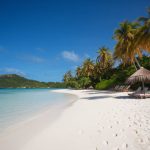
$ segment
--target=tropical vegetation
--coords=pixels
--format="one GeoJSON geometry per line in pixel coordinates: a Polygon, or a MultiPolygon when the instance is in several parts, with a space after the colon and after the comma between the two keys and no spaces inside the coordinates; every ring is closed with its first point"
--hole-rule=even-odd
{"type": "MultiPolygon", "coordinates": [[[[65,74],[63,80],[65,84],[67,87],[80,89],[81,88],[87,88],[106,89],[110,88],[116,85],[117,84],[124,84],[125,80],[133,73],[142,66],[148,69],[150,69],[150,8],[148,8],[148,17],[139,17],[136,21],[132,22],[126,21],[120,23],[119,27],[115,31],[113,37],[114,40],[116,40],[116,43],[113,54],[106,46],[100,47],[97,53],[97,57],[94,61],[89,58],[83,61],[83,62],[76,70],[74,75],[71,71],[70,71],[65,74]]],[[[150,86],[149,83],[148,86],[150,86]]]]}

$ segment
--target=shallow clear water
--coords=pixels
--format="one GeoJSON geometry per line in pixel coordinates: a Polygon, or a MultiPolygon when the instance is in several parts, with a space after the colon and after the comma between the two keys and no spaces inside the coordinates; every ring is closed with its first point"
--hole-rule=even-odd
{"type": "Polygon", "coordinates": [[[16,122],[23,121],[24,119],[29,117],[35,113],[50,106],[54,106],[59,105],[66,103],[67,103],[70,101],[70,97],[66,94],[57,93],[51,92],[51,89],[0,89],[0,131],[16,123],[16,122]]]}

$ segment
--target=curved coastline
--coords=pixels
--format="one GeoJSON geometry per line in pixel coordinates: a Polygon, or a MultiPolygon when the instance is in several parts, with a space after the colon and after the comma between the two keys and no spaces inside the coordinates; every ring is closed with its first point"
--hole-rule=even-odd
{"type": "Polygon", "coordinates": [[[103,150],[114,149],[125,150],[123,149],[136,150],[149,149],[150,141],[150,130],[149,132],[150,120],[149,116],[150,110],[150,103],[149,98],[143,101],[135,99],[130,99],[127,93],[106,91],[88,90],[71,90],[65,89],[55,91],[58,92],[72,94],[78,96],[79,100],[77,101],[70,107],[64,111],[59,119],[57,120],[50,126],[26,144],[21,150],[42,150],[40,149],[49,150],[49,149],[56,150],[84,150],[82,149],[91,150],[103,150]]]}
{"type": "MultiPolygon", "coordinates": [[[[78,99],[76,95],[67,93],[61,93],[71,97],[66,99],[68,99],[67,102],[62,102],[59,104],[51,106],[52,105],[46,106],[48,107],[44,108],[38,112],[35,113],[30,116],[30,117],[16,123],[12,125],[5,129],[4,130],[0,135],[0,149],[7,150],[20,150],[24,144],[28,142],[29,140],[33,138],[45,129],[50,126],[60,117],[64,110],[68,108],[73,105],[74,102],[78,99]]],[[[49,92],[55,92],[55,94],[57,90],[52,90],[49,92]]]]}
{"type": "Polygon", "coordinates": [[[55,90],[51,90],[51,92],[60,93],[68,94],[71,95],[75,96],[79,99],[80,98],[80,94],[74,91],[80,91],[78,90],[65,89],[57,89],[55,90]]]}
{"type": "Polygon", "coordinates": [[[75,103],[63,111],[58,119],[54,121],[51,125],[49,125],[43,129],[23,144],[18,148],[14,149],[10,145],[13,143],[9,143],[8,149],[2,149],[4,150],[8,150],[11,148],[11,150],[42,150],[40,149],[49,150],[84,150],[82,149],[91,150],[100,150],[117,149],[122,150],[126,149],[131,150],[141,150],[143,149],[148,150],[150,143],[150,132],[149,128],[150,124],[150,119],[149,115],[150,111],[150,99],[143,100],[131,99],[129,98],[127,93],[119,92],[104,91],[90,90],[74,90],[63,89],[59,90],[54,90],[53,92],[65,93],[66,94],[76,95],[79,99],[75,103]]]}

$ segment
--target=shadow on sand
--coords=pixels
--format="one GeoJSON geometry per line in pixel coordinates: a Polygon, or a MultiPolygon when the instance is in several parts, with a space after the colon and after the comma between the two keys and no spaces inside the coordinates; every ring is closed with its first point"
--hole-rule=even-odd
{"type": "Polygon", "coordinates": [[[128,100],[126,99],[137,100],[133,97],[131,97],[127,95],[119,96],[114,96],[115,93],[119,93],[118,92],[109,90],[110,91],[105,91],[91,90],[87,90],[83,91],[83,93],[86,93],[92,96],[85,97],[81,98],[83,99],[94,100],[103,100],[105,98],[114,98],[120,100],[128,100]],[[97,96],[93,96],[91,95],[94,94],[100,94],[97,96]],[[102,96],[99,95],[102,94],[102,96]],[[111,95],[112,94],[114,95],[111,95]]]}
{"type": "Polygon", "coordinates": [[[135,97],[131,97],[127,95],[125,96],[117,96],[113,98],[120,99],[124,99],[122,100],[126,99],[130,99],[139,100],[134,98],[135,97]]]}
{"type": "Polygon", "coordinates": [[[104,91],[92,90],[86,90],[88,91],[83,91],[84,93],[93,94],[112,94],[116,92],[114,91],[104,91]]]}
{"type": "Polygon", "coordinates": [[[112,96],[104,95],[103,96],[99,96],[87,97],[83,97],[82,99],[95,100],[101,100],[105,98],[110,98],[112,96]]]}
{"type": "Polygon", "coordinates": [[[88,97],[84,97],[81,99],[94,100],[103,100],[105,97],[105,99],[110,98],[114,98],[120,100],[128,100],[126,99],[130,100],[129,99],[135,100],[139,100],[132,97],[126,96],[115,96],[117,97],[106,95],[102,95],[104,96],[94,96],[88,97]]]}

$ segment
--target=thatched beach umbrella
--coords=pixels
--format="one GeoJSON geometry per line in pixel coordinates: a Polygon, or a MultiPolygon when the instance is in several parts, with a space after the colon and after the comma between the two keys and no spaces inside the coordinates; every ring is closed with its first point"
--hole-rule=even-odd
{"type": "Polygon", "coordinates": [[[146,83],[150,82],[150,71],[142,67],[138,70],[132,75],[127,79],[126,83],[131,84],[133,84],[137,82],[142,82],[142,86],[144,91],[144,82],[148,82],[146,83]]]}

